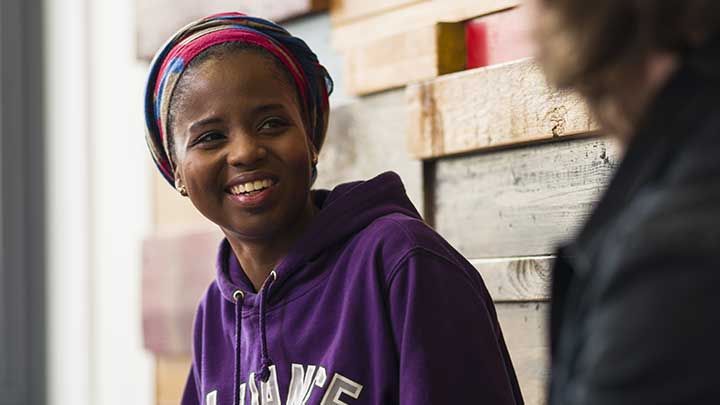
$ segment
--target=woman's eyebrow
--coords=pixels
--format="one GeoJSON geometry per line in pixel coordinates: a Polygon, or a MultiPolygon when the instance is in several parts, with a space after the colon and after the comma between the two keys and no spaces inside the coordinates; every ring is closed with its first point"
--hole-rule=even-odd
{"type": "Polygon", "coordinates": [[[257,114],[267,112],[280,110],[284,110],[285,108],[284,104],[278,103],[268,103],[270,104],[265,104],[257,106],[258,107],[253,108],[252,113],[257,114]]]}
{"type": "Polygon", "coordinates": [[[200,127],[210,124],[214,124],[222,122],[221,118],[215,117],[211,117],[203,119],[202,119],[193,123],[188,127],[191,132],[195,130],[200,127]]]}

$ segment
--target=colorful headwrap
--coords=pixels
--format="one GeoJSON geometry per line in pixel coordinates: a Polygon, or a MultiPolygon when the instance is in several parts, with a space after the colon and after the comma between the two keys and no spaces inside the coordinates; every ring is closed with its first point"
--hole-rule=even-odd
{"type": "Polygon", "coordinates": [[[181,75],[195,57],[210,47],[224,43],[233,42],[247,43],[265,49],[282,63],[292,75],[306,113],[305,122],[308,135],[312,144],[318,153],[323,144],[327,128],[329,108],[328,98],[333,86],[332,80],[326,70],[318,61],[316,56],[303,40],[293,36],[282,27],[270,21],[237,13],[222,13],[203,18],[188,25],[176,33],[158,52],[152,62],[145,92],[145,101],[146,139],[155,163],[167,181],[174,186],[174,162],[171,162],[168,141],[168,121],[170,109],[170,99],[181,75]]]}

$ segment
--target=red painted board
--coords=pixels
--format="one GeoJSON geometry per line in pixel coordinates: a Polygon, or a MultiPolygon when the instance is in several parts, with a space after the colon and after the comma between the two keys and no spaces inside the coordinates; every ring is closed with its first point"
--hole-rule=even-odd
{"type": "Polygon", "coordinates": [[[156,355],[168,356],[187,355],[191,353],[192,326],[198,304],[216,274],[215,265],[215,257],[222,235],[219,231],[196,230],[186,230],[178,233],[151,236],[143,242],[142,305],[144,346],[156,355]]]}
{"type": "Polygon", "coordinates": [[[529,26],[524,8],[520,7],[489,15],[466,22],[467,57],[468,69],[493,65],[533,56],[533,46],[529,26]]]}

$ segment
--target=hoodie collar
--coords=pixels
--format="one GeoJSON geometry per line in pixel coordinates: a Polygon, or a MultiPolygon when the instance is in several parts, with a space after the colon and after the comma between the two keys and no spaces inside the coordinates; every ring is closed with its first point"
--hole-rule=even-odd
{"type": "MultiPolygon", "coordinates": [[[[273,295],[294,289],[293,280],[299,279],[305,265],[332,249],[332,247],[348,240],[376,219],[394,213],[402,213],[411,217],[420,218],[419,214],[408,198],[400,177],[395,172],[386,172],[370,180],[341,184],[331,191],[325,190],[314,190],[311,195],[320,210],[303,234],[295,243],[286,256],[275,269],[276,277],[273,283],[273,295]]],[[[245,293],[244,307],[259,305],[251,283],[234,255],[227,239],[223,239],[218,250],[216,269],[217,273],[217,284],[225,300],[234,303],[233,295],[238,289],[245,293]]]]}

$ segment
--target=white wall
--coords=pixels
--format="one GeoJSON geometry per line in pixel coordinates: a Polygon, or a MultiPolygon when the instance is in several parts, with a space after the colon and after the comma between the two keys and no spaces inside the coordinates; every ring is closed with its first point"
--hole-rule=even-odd
{"type": "Polygon", "coordinates": [[[126,404],[147,405],[154,403],[152,358],[142,347],[140,286],[140,242],[150,229],[150,160],[143,140],[142,93],[146,65],[135,60],[134,2],[105,0],[46,0],[47,78],[48,95],[47,114],[48,129],[49,263],[49,398],[52,405],[126,404]]]}

